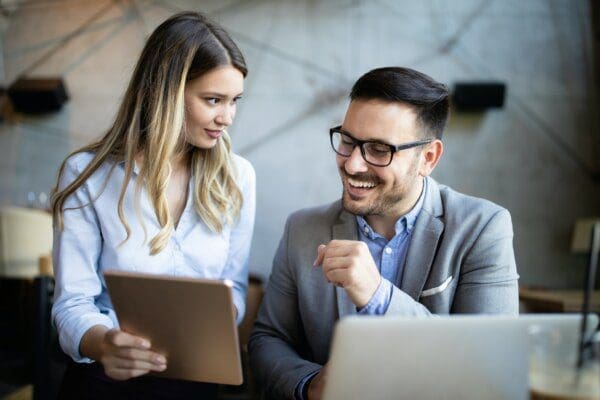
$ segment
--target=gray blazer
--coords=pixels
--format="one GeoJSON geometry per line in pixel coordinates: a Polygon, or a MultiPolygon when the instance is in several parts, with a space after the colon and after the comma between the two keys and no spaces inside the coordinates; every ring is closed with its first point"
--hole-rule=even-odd
{"type": "MultiPolygon", "coordinates": [[[[518,314],[518,280],[512,242],[513,235],[511,219],[508,211],[488,201],[463,195],[428,178],[427,186],[422,210],[416,222],[408,250],[401,287],[394,287],[387,315],[420,316],[432,314],[471,313],[487,313],[518,314]]],[[[273,263],[272,271],[264,298],[249,343],[249,353],[252,369],[267,398],[282,399],[294,399],[296,386],[307,375],[321,368],[328,360],[333,328],[337,319],[357,312],[343,288],[336,287],[326,281],[319,267],[313,267],[317,246],[333,239],[358,240],[356,217],[343,210],[340,200],[329,205],[297,211],[289,217],[273,263]]]]}

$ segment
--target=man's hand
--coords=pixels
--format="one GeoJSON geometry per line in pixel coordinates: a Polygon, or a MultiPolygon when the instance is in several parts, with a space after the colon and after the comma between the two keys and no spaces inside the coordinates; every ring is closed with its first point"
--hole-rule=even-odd
{"type": "Polygon", "coordinates": [[[125,380],[143,375],[151,371],[164,371],[166,367],[166,360],[164,356],[152,350],[150,342],[145,339],[122,331],[118,329],[109,329],[98,325],[93,327],[85,333],[80,346],[81,353],[101,363],[106,375],[116,380],[125,380]]]}
{"type": "Polygon", "coordinates": [[[378,287],[381,281],[381,276],[366,244],[360,241],[340,240],[332,240],[326,245],[322,244],[317,247],[317,257],[314,263],[315,266],[321,265],[326,279],[330,282],[345,289],[352,302],[359,308],[364,307],[371,299],[378,287]]]}
{"type": "Polygon", "coordinates": [[[328,363],[310,380],[307,395],[307,400],[319,400],[322,398],[323,392],[327,379],[327,373],[328,363]]]}

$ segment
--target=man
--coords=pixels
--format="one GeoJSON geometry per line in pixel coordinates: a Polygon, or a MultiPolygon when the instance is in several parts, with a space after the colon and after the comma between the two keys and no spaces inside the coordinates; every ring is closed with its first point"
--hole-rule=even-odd
{"type": "Polygon", "coordinates": [[[342,199],[329,205],[298,211],[289,217],[276,255],[266,293],[249,344],[250,357],[254,373],[269,399],[319,399],[323,390],[333,328],[337,319],[350,314],[422,316],[455,313],[518,313],[518,280],[512,244],[513,235],[510,215],[508,211],[488,201],[464,195],[438,183],[429,177],[443,153],[442,135],[448,115],[449,103],[447,87],[410,68],[377,68],[362,76],[354,85],[350,95],[351,101],[342,125],[329,131],[343,187],[342,199]]]}

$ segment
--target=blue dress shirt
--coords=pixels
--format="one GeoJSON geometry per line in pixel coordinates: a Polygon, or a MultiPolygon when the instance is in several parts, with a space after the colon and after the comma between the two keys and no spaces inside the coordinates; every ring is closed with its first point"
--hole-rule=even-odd
{"type": "Polygon", "coordinates": [[[389,241],[384,237],[374,231],[362,216],[356,216],[358,228],[359,239],[367,244],[373,259],[382,277],[380,284],[370,301],[357,312],[362,315],[381,315],[385,314],[391,300],[392,290],[392,285],[399,287],[401,283],[406,257],[414,226],[422,208],[426,186],[426,179],[424,179],[423,190],[417,202],[413,208],[396,222],[395,227],[396,234],[389,241]]]}
{"type": "MultiPolygon", "coordinates": [[[[166,247],[156,255],[149,254],[149,240],[157,234],[160,228],[152,205],[143,188],[140,195],[140,213],[147,231],[146,235],[134,209],[136,167],[125,195],[123,209],[131,229],[131,236],[125,242],[126,232],[118,216],[117,206],[124,175],[124,163],[106,162],[75,191],[65,202],[63,216],[64,230],[54,229],[53,257],[56,283],[52,318],[58,330],[60,343],[63,350],[77,362],[92,362],[89,358],[82,357],[79,351],[80,341],[85,332],[95,325],[103,325],[110,329],[119,326],[108,295],[102,272],[109,269],[212,279],[231,280],[233,284],[233,294],[239,324],[244,315],[248,273],[248,259],[255,217],[255,174],[250,162],[233,154],[233,163],[237,172],[236,181],[243,195],[243,204],[239,218],[233,226],[226,226],[221,233],[212,233],[195,211],[191,179],[189,184],[187,201],[179,222],[166,247]]],[[[94,157],[91,153],[80,153],[68,158],[59,183],[59,190],[71,183],[94,157]]]]}

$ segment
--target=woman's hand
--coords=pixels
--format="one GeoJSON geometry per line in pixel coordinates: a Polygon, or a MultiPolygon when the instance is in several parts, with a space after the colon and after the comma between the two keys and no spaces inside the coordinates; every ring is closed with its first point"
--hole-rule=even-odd
{"type": "Polygon", "coordinates": [[[95,326],[86,332],[82,339],[80,347],[82,355],[89,357],[101,363],[107,376],[117,380],[125,380],[143,375],[151,371],[164,371],[166,367],[166,358],[162,355],[151,350],[151,343],[145,339],[117,329],[108,330],[105,326],[95,326]]]}

